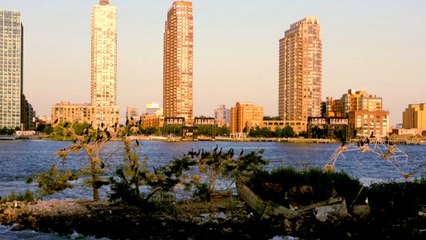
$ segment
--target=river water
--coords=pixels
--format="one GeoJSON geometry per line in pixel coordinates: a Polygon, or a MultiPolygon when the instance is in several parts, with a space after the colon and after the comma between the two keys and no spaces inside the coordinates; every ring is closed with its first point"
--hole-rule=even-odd
{"type": "MultiPolygon", "coordinates": [[[[141,159],[147,158],[149,169],[167,164],[173,158],[180,157],[192,149],[196,151],[200,149],[213,150],[216,146],[226,152],[232,147],[237,156],[242,150],[245,154],[254,151],[264,150],[263,157],[270,163],[265,167],[269,170],[284,166],[292,166],[297,169],[316,168],[322,168],[327,164],[340,144],[300,144],[265,142],[248,143],[234,142],[171,142],[143,141],[137,149],[141,159]]],[[[59,164],[60,160],[55,156],[54,152],[70,145],[67,141],[26,140],[25,141],[0,141],[0,196],[5,196],[13,192],[22,192],[28,189],[36,190],[35,186],[26,184],[25,179],[34,174],[47,171],[52,164],[59,164]]],[[[344,152],[335,162],[335,170],[347,172],[350,176],[360,179],[366,185],[376,182],[405,181],[401,172],[413,172],[413,179],[426,176],[426,145],[401,145],[396,148],[406,154],[407,158],[383,158],[371,151],[363,153],[357,150],[344,152]],[[398,168],[393,165],[400,164],[398,168]]],[[[80,239],[79,235],[63,237],[49,234],[43,234],[32,232],[11,232],[9,227],[0,226],[0,239],[80,239]]],[[[109,159],[104,162],[112,173],[115,168],[121,164],[123,157],[122,142],[110,142],[104,150],[104,157],[109,159]]],[[[91,191],[78,182],[75,188],[51,196],[58,198],[90,198],[91,191]]],[[[67,168],[76,170],[87,164],[87,159],[82,153],[77,156],[71,154],[65,164],[67,168]]],[[[107,189],[103,189],[102,196],[107,197],[107,189]]],[[[374,145],[369,148],[374,150],[374,145]]]]}

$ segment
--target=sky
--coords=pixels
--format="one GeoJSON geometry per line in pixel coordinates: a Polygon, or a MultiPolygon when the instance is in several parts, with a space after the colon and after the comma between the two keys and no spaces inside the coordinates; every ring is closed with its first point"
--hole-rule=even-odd
{"type": "MultiPolygon", "coordinates": [[[[323,46],[323,74],[322,95],[323,101],[328,96],[339,98],[350,89],[364,90],[383,98],[384,109],[390,111],[390,119],[393,124],[402,123],[402,113],[409,104],[426,102],[426,13],[426,1],[422,0],[266,0],[193,0],[194,28],[194,115],[213,116],[215,108],[222,104],[229,108],[240,102],[249,102],[264,106],[265,115],[278,116],[278,42],[292,23],[309,16],[318,16],[323,46]]],[[[24,93],[38,115],[51,116],[51,106],[61,101],[68,101],[72,103],[90,103],[90,72],[91,10],[100,0],[0,0],[0,9],[21,11],[24,28],[24,93]]],[[[127,106],[137,107],[140,113],[144,111],[146,102],[162,102],[163,68],[163,37],[166,14],[174,0],[110,0],[110,4],[116,6],[118,11],[118,90],[117,97],[121,118],[125,116],[127,106]]]]}

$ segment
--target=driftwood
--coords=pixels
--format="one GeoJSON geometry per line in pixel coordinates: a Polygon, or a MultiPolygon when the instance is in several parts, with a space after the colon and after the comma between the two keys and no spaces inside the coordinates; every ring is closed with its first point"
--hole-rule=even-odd
{"type": "Polygon", "coordinates": [[[263,218],[268,218],[271,216],[282,216],[288,219],[292,219],[300,216],[301,213],[311,210],[317,207],[323,206],[330,205],[342,202],[344,199],[341,197],[331,198],[325,201],[319,202],[306,206],[300,208],[296,210],[293,210],[285,207],[272,201],[264,201],[249,188],[245,185],[241,183],[237,183],[237,191],[239,196],[254,210],[263,218]]]}
{"type": "Polygon", "coordinates": [[[237,191],[239,196],[254,210],[263,218],[268,218],[271,216],[283,216],[290,219],[296,217],[300,214],[293,210],[284,207],[272,201],[264,201],[249,188],[245,185],[237,182],[237,191]]]}

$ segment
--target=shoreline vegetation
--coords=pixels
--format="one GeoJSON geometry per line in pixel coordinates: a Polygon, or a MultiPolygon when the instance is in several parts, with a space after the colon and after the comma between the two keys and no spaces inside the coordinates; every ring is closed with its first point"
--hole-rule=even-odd
{"type": "Polygon", "coordinates": [[[270,172],[263,169],[269,162],[262,157],[263,151],[244,153],[233,149],[225,150],[217,146],[213,150],[193,149],[182,156],[171,159],[167,165],[157,168],[148,168],[147,159],[141,159],[136,150],[141,146],[138,140],[127,137],[125,129],[93,129],[90,125],[78,130],[67,123],[56,130],[64,140],[71,140],[70,145],[57,151],[56,155],[60,161],[45,172],[28,177],[27,183],[35,183],[39,189],[35,193],[28,191],[22,194],[14,194],[0,199],[0,225],[11,225],[15,231],[27,229],[43,232],[54,232],[64,235],[70,235],[75,231],[86,236],[105,237],[113,239],[270,239],[276,236],[291,236],[307,239],[426,239],[426,178],[403,182],[393,182],[363,186],[358,179],[352,179],[344,172],[334,172],[330,169],[307,169],[300,171],[290,168],[275,169],[270,172]],[[74,186],[78,182],[90,187],[93,199],[58,199],[42,200],[47,196],[74,186]],[[123,163],[111,171],[106,171],[110,155],[102,154],[106,143],[114,139],[123,139],[123,163]],[[87,161],[86,166],[75,172],[65,168],[70,154],[85,154],[87,161]],[[221,179],[231,182],[226,190],[218,191],[215,184],[221,179]],[[110,190],[107,199],[99,199],[99,189],[103,186],[108,186],[110,190]],[[176,191],[187,191],[189,197],[181,200],[176,199],[176,191]]]}

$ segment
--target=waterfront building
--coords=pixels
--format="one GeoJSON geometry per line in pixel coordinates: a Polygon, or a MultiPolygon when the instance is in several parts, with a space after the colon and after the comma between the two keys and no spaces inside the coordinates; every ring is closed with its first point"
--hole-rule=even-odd
{"type": "Polygon", "coordinates": [[[146,115],[150,115],[161,116],[163,115],[163,110],[164,109],[160,108],[160,104],[157,102],[148,102],[150,103],[146,103],[146,115]]]}
{"type": "Polygon", "coordinates": [[[163,105],[165,117],[184,117],[187,124],[192,125],[193,111],[193,11],[191,2],[183,1],[175,1],[169,10],[167,15],[167,19],[165,23],[164,41],[163,92],[163,105]]]}
{"type": "Polygon", "coordinates": [[[164,126],[164,118],[163,116],[149,115],[143,115],[142,118],[142,127],[146,129],[147,128],[160,128],[164,126]]]}
{"type": "Polygon", "coordinates": [[[91,100],[91,104],[94,108],[95,114],[93,125],[98,126],[105,124],[107,127],[119,123],[119,108],[117,105],[117,44],[117,12],[116,7],[109,4],[109,0],[100,0],[99,5],[95,5],[92,11],[91,26],[91,100]]]}
{"type": "Polygon", "coordinates": [[[21,100],[21,129],[24,130],[35,130],[36,114],[32,106],[28,101],[25,96],[26,95],[22,95],[21,100]]]}
{"type": "Polygon", "coordinates": [[[355,110],[349,112],[349,124],[352,125],[357,132],[357,136],[367,137],[369,136],[380,137],[384,137],[388,135],[390,130],[389,127],[389,112],[381,110],[381,111],[356,110],[355,110]]]}
{"type": "Polygon", "coordinates": [[[77,122],[92,122],[95,118],[95,111],[94,107],[87,103],[83,104],[74,104],[67,102],[61,101],[63,102],[58,103],[51,107],[52,121],[55,121],[59,123],[68,122],[74,123],[77,122]]]}
{"type": "Polygon", "coordinates": [[[219,107],[214,110],[214,114],[216,122],[218,126],[227,126],[229,127],[231,123],[231,110],[226,108],[224,104],[220,105],[219,106],[219,107]]]}
{"type": "Polygon", "coordinates": [[[63,101],[51,107],[52,120],[59,122],[91,122],[94,128],[99,128],[103,126],[110,127],[119,123],[119,107],[116,100],[117,90],[117,40],[116,7],[110,5],[108,0],[100,0],[100,4],[93,6],[91,21],[91,102],[82,104],[73,104],[63,101]]]}
{"type": "Polygon", "coordinates": [[[275,131],[278,128],[283,129],[287,126],[291,126],[294,132],[294,133],[299,134],[302,132],[306,131],[307,127],[307,121],[299,121],[279,120],[263,120],[263,124],[262,127],[266,127],[267,128],[271,131],[275,131]]]}
{"type": "Polygon", "coordinates": [[[343,94],[340,99],[334,99],[331,97],[327,97],[325,104],[326,113],[325,113],[327,117],[347,117],[351,111],[363,110],[364,111],[381,111],[383,107],[383,102],[382,98],[377,96],[373,94],[369,94],[366,90],[361,90],[357,91],[350,89],[347,93],[343,94]]]}
{"type": "Polygon", "coordinates": [[[426,130],[426,103],[421,103],[419,104],[411,104],[407,107],[403,113],[403,128],[406,129],[422,129],[426,130]]]}
{"type": "Polygon", "coordinates": [[[22,116],[21,103],[23,96],[23,27],[21,17],[21,13],[16,11],[0,10],[0,128],[5,128],[14,129],[18,127],[22,129],[22,116]]]}
{"type": "Polygon", "coordinates": [[[308,138],[315,138],[334,139],[338,139],[348,141],[353,137],[353,127],[352,129],[353,124],[349,124],[349,118],[345,117],[309,117],[308,120],[307,134],[308,138]]]}
{"type": "Polygon", "coordinates": [[[357,130],[359,136],[369,136],[372,134],[375,136],[385,136],[388,134],[390,126],[389,119],[389,112],[383,110],[383,101],[381,97],[371,94],[364,90],[360,90],[356,91],[351,89],[339,99],[334,99],[331,97],[326,97],[325,108],[325,117],[345,117],[349,118],[349,123],[353,129],[357,130]]]}
{"type": "Polygon", "coordinates": [[[279,42],[279,98],[278,107],[279,117],[287,121],[302,121],[306,122],[308,117],[317,117],[321,116],[322,71],[322,46],[320,26],[317,17],[307,17],[290,25],[290,30],[285,31],[285,36],[279,42]]]}
{"type": "Polygon", "coordinates": [[[243,103],[237,102],[235,106],[231,108],[231,134],[245,133],[249,133],[250,129],[257,126],[262,127],[263,123],[264,110],[262,106],[255,105],[251,103],[243,103]]]}

